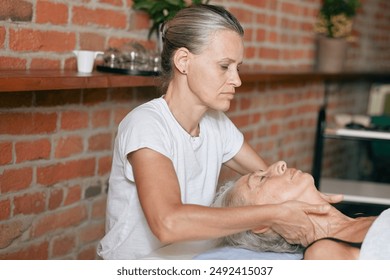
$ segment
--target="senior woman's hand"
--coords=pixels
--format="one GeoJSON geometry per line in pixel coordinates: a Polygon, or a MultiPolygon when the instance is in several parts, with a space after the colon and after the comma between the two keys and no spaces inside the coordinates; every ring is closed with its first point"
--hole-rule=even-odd
{"type": "Polygon", "coordinates": [[[326,201],[331,204],[338,203],[342,201],[344,197],[342,194],[327,194],[320,192],[319,191],[320,196],[326,201]]]}
{"type": "Polygon", "coordinates": [[[275,223],[271,225],[272,229],[284,237],[290,244],[300,244],[306,247],[308,245],[315,240],[321,237],[325,237],[323,232],[319,232],[321,229],[314,224],[312,219],[310,219],[309,214],[323,215],[328,213],[331,207],[329,204],[309,204],[297,201],[288,201],[281,204],[275,204],[279,209],[274,212],[278,214],[274,219],[275,223]]]}

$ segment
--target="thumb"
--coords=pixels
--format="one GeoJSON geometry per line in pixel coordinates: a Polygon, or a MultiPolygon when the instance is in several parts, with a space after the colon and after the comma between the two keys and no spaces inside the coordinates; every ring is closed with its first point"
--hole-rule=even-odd
{"type": "Polygon", "coordinates": [[[308,214],[327,214],[330,210],[331,209],[331,205],[329,204],[322,204],[318,205],[312,205],[306,208],[305,211],[308,214]]]}
{"type": "Polygon", "coordinates": [[[326,201],[329,203],[337,203],[342,201],[344,197],[343,196],[342,194],[325,194],[321,192],[320,191],[320,196],[326,201]]]}

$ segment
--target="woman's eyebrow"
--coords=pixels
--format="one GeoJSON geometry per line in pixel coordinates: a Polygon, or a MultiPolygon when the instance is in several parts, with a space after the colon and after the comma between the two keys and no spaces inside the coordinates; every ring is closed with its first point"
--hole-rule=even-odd
{"type": "Polygon", "coordinates": [[[230,63],[228,64],[233,63],[237,63],[239,66],[243,64],[243,61],[241,61],[237,62],[237,61],[231,58],[227,57],[220,59],[220,62],[225,63],[230,63]]]}

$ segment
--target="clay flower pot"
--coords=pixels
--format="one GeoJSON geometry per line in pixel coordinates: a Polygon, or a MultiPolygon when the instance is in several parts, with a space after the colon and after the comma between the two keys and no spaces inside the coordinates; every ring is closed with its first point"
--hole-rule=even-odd
{"type": "Polygon", "coordinates": [[[322,72],[341,72],[344,68],[346,58],[347,54],[347,49],[348,43],[346,38],[331,38],[323,36],[319,36],[317,39],[317,51],[316,66],[316,70],[322,72]]]}

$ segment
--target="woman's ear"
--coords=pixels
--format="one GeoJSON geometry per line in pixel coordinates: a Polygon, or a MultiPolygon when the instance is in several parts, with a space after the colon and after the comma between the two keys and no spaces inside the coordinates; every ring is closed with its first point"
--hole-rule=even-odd
{"type": "Polygon", "coordinates": [[[270,229],[268,226],[261,226],[259,227],[258,227],[254,229],[250,230],[254,233],[259,234],[264,233],[270,229]]]}
{"type": "Polygon", "coordinates": [[[180,73],[185,74],[187,73],[187,67],[190,54],[189,50],[186,48],[183,47],[176,50],[175,54],[173,58],[175,67],[180,73]]]}

